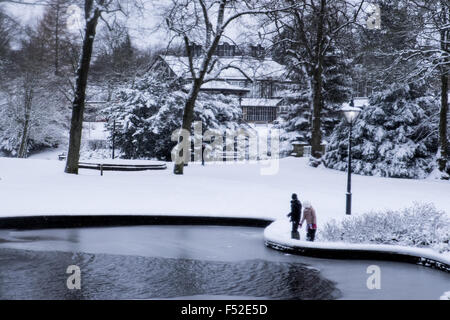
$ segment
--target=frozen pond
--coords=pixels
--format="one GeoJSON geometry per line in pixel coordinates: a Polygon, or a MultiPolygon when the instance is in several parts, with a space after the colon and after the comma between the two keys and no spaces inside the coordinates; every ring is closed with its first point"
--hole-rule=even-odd
{"type": "Polygon", "coordinates": [[[181,226],[140,226],[134,227],[64,229],[21,231],[0,230],[0,299],[159,299],[164,298],[217,299],[227,298],[266,299],[438,299],[445,292],[450,290],[450,274],[414,265],[391,262],[371,261],[343,261],[311,258],[289,255],[266,248],[263,244],[263,229],[243,227],[181,226]],[[67,277],[66,270],[69,265],[78,265],[81,270],[81,290],[69,290],[66,286],[67,277]],[[369,274],[365,272],[369,265],[378,265],[381,270],[381,289],[368,290],[366,283],[369,274]]]}

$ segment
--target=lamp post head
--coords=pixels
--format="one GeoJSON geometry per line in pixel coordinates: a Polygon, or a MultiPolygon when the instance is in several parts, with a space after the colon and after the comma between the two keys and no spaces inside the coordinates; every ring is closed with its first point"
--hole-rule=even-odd
{"type": "Polygon", "coordinates": [[[354,124],[355,122],[359,116],[362,110],[360,108],[351,106],[348,104],[344,104],[343,109],[342,107],[341,111],[344,115],[346,119],[349,124],[354,124]]]}

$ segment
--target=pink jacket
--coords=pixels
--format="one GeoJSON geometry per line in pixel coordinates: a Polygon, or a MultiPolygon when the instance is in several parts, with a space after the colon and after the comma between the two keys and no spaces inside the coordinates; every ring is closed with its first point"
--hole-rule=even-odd
{"type": "Polygon", "coordinates": [[[306,219],[307,224],[317,224],[316,215],[314,208],[310,207],[312,208],[305,208],[303,211],[303,215],[302,219],[300,223],[301,225],[306,219]]]}

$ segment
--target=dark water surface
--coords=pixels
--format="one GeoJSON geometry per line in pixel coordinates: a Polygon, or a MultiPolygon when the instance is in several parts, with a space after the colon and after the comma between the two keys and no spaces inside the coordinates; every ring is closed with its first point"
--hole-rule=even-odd
{"type": "Polygon", "coordinates": [[[22,231],[0,231],[0,299],[109,299],[216,298],[275,299],[323,299],[346,298],[375,299],[437,299],[444,291],[450,291],[450,278],[448,274],[418,266],[387,262],[361,261],[345,261],[309,258],[287,255],[264,247],[261,228],[185,226],[141,226],[136,227],[65,229],[22,231]],[[366,267],[374,264],[380,266],[382,273],[382,290],[369,290],[366,285],[367,278],[366,267]],[[69,290],[66,285],[67,277],[66,270],[69,265],[75,265],[81,268],[81,290],[69,290]]]}

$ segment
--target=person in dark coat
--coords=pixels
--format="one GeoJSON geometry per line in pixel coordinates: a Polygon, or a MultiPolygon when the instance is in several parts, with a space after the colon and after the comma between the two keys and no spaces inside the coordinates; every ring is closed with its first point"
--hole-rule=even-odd
{"type": "Polygon", "coordinates": [[[300,222],[302,206],[298,198],[296,193],[292,194],[291,207],[291,212],[286,216],[290,217],[290,221],[292,222],[292,232],[298,232],[298,227],[300,222]]]}

